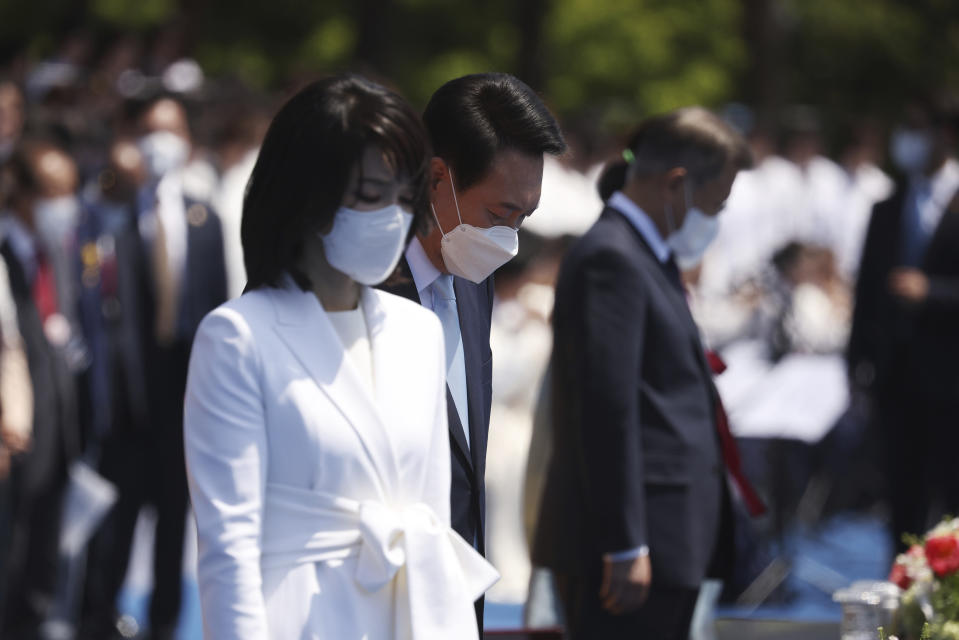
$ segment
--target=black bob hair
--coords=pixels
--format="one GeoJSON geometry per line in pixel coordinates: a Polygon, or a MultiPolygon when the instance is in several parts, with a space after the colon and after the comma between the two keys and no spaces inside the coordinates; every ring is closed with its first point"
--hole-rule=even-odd
{"type": "Polygon", "coordinates": [[[381,150],[397,175],[410,179],[414,196],[412,229],[426,225],[427,169],[431,153],[427,135],[418,115],[402,97],[390,90],[355,74],[342,74],[311,83],[296,94],[281,108],[270,124],[246,190],[243,206],[241,237],[248,280],[245,291],[267,286],[278,287],[284,273],[289,273],[303,290],[311,288],[310,280],[298,267],[306,237],[331,223],[346,194],[351,173],[359,164],[365,149],[371,144],[381,150]]]}
{"type": "Polygon", "coordinates": [[[423,114],[423,120],[431,138],[434,152],[453,168],[457,187],[465,190],[482,180],[490,170],[497,152],[507,149],[515,150],[534,156],[546,153],[561,155],[567,148],[558,123],[535,92],[518,78],[508,74],[491,72],[464,76],[447,82],[433,94],[423,114]]]}

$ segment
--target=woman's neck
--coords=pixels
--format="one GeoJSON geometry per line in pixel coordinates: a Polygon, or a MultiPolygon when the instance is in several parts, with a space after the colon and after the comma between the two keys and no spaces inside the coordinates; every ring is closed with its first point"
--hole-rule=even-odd
{"type": "Polygon", "coordinates": [[[346,311],[356,309],[359,303],[360,297],[361,285],[353,280],[348,276],[330,266],[323,253],[322,244],[318,242],[319,246],[308,246],[304,248],[304,256],[300,263],[300,268],[309,279],[312,286],[312,291],[326,311],[346,311]]]}

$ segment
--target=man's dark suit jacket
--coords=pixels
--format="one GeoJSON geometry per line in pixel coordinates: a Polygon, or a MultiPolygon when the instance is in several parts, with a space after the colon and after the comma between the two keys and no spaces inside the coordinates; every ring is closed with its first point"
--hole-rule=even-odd
{"type": "MultiPolygon", "coordinates": [[[[156,428],[165,429],[170,423],[182,424],[182,398],[185,389],[190,347],[197,328],[203,317],[227,299],[226,273],[221,226],[218,215],[206,204],[184,196],[184,205],[187,217],[186,257],[178,296],[175,341],[170,345],[159,344],[152,339],[155,335],[156,299],[154,288],[156,279],[152,272],[152,264],[148,264],[150,271],[141,289],[141,305],[142,335],[147,337],[146,357],[151,366],[147,368],[148,400],[156,428]]],[[[150,256],[152,248],[144,247],[145,255],[150,256]]],[[[141,217],[150,213],[140,212],[141,217]]]]}
{"type": "Polygon", "coordinates": [[[698,589],[719,550],[725,561],[732,555],[716,543],[728,519],[724,518],[725,476],[717,434],[715,392],[701,342],[678,279],[655,256],[632,224],[618,211],[607,206],[597,223],[571,248],[560,270],[554,311],[553,388],[553,452],[547,476],[533,548],[533,563],[567,576],[597,576],[603,554],[649,546],[654,586],[698,589]]]}
{"type": "Polygon", "coordinates": [[[923,379],[912,381],[926,387],[926,393],[940,388],[944,394],[959,395],[959,272],[959,211],[946,211],[931,238],[920,267],[931,282],[928,297],[924,303],[914,306],[899,301],[889,291],[889,278],[891,271],[902,264],[903,246],[903,215],[907,186],[900,185],[891,198],[875,205],[865,242],[857,287],[852,329],[847,354],[850,372],[854,379],[871,387],[880,398],[914,373],[923,379]]]}
{"type": "Polygon", "coordinates": [[[111,206],[98,201],[89,206],[77,230],[79,273],[84,274],[80,281],[78,301],[80,321],[90,353],[90,365],[86,388],[91,436],[101,439],[116,429],[146,430],[149,420],[146,352],[149,342],[146,334],[144,312],[150,284],[149,261],[144,252],[132,206],[111,206]],[[98,245],[112,250],[95,250],[98,245]]]}
{"type": "MultiPolygon", "coordinates": [[[[478,284],[454,276],[453,282],[464,352],[468,409],[471,441],[467,447],[465,434],[451,395],[447,388],[448,415],[452,461],[451,512],[452,527],[469,543],[474,543],[482,554],[485,548],[485,470],[492,392],[492,355],[489,343],[493,297],[492,277],[478,284]]],[[[398,268],[398,274],[379,288],[420,303],[420,299],[411,275],[405,257],[398,268]]]]}
{"type": "MultiPolygon", "coordinates": [[[[77,396],[79,367],[81,362],[72,367],[67,357],[67,350],[50,344],[32,296],[33,283],[29,281],[24,268],[8,241],[4,242],[0,250],[9,275],[11,292],[17,308],[18,324],[27,357],[34,397],[34,415],[31,448],[21,459],[23,490],[29,493],[46,491],[50,486],[65,482],[68,462],[79,454],[81,434],[77,396]]],[[[58,287],[57,296],[61,311],[71,323],[71,329],[75,333],[80,330],[73,324],[74,315],[68,307],[74,296],[66,287],[58,287]]],[[[63,256],[50,257],[51,264],[67,264],[63,256]]],[[[57,284],[69,281],[70,277],[55,273],[57,284]]]]}
{"type": "Polygon", "coordinates": [[[70,461],[77,456],[80,448],[80,429],[77,399],[78,376],[83,365],[80,355],[83,350],[76,339],[79,329],[74,325],[75,316],[70,308],[74,293],[66,284],[71,279],[62,269],[69,262],[64,252],[48,255],[58,285],[57,294],[59,309],[71,324],[72,339],[66,346],[56,346],[49,342],[32,294],[33,283],[8,240],[0,245],[0,254],[6,265],[33,389],[33,420],[30,449],[13,460],[9,485],[0,484],[0,489],[11,502],[0,516],[5,519],[9,537],[4,549],[0,550],[0,563],[5,569],[5,583],[0,591],[3,616],[0,620],[0,636],[21,637],[20,633],[36,631],[49,612],[49,606],[56,594],[62,500],[67,484],[67,471],[70,461]]]}

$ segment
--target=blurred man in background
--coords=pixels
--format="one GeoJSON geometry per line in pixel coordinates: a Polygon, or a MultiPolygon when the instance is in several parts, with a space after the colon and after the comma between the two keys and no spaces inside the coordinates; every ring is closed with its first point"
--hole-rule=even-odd
{"type": "Polygon", "coordinates": [[[125,376],[124,367],[131,367],[132,377],[123,381],[134,390],[124,401],[131,403],[114,416],[109,426],[122,441],[124,429],[137,429],[136,418],[141,409],[135,392],[141,365],[145,367],[147,434],[130,434],[137,456],[126,458],[121,452],[115,473],[122,477],[120,501],[106,524],[106,533],[123,556],[104,569],[99,600],[99,623],[109,617],[122,576],[139,507],[148,503],[156,508],[153,566],[153,590],[149,611],[151,638],[172,638],[178,620],[182,588],[182,560],[188,501],[182,437],[183,400],[190,349],[195,330],[204,315],[226,299],[226,280],[220,222],[209,204],[190,195],[195,174],[191,173],[192,140],[186,110],[180,102],[166,97],[150,101],[139,115],[137,147],[147,176],[136,194],[135,221],[138,237],[131,237],[123,227],[123,210],[131,205],[131,192],[140,181],[137,155],[121,144],[112,151],[116,183],[101,196],[100,209],[116,209],[111,213],[101,211],[103,223],[120,220],[122,225],[108,231],[114,236],[116,256],[107,260],[121,260],[120,250],[131,254],[122,259],[143,265],[146,276],[138,280],[132,272],[115,284],[133,289],[125,292],[100,289],[97,295],[118,296],[110,305],[127,315],[127,333],[111,336],[121,344],[144,342],[142,365],[132,351],[133,362],[113,362],[113,375],[125,376]]]}
{"type": "Polygon", "coordinates": [[[117,501],[91,541],[88,556],[80,638],[98,639],[116,636],[116,603],[127,570],[134,528],[140,508],[147,499],[146,486],[152,457],[150,415],[146,377],[148,366],[145,356],[153,336],[146,335],[145,311],[149,308],[150,280],[149,263],[139,233],[135,208],[137,192],[147,178],[143,157],[132,139],[119,139],[110,146],[109,160],[89,192],[87,213],[78,231],[80,273],[80,314],[92,360],[85,391],[89,399],[90,433],[86,451],[100,473],[117,488],[117,501]]]}
{"type": "Polygon", "coordinates": [[[151,458],[157,466],[149,473],[152,500],[158,511],[154,553],[154,590],[150,607],[150,629],[154,638],[172,638],[179,612],[182,586],[181,577],[185,521],[188,502],[182,438],[183,400],[191,343],[200,320],[228,297],[221,225],[208,202],[199,201],[190,195],[192,142],[186,111],[182,104],[168,97],[151,102],[140,116],[139,147],[144,156],[149,180],[141,192],[140,231],[150,256],[152,279],[152,313],[148,313],[148,323],[152,322],[153,349],[147,355],[149,366],[147,380],[152,421],[151,458]]]}
{"type": "Polygon", "coordinates": [[[11,155],[21,135],[25,120],[23,96],[18,86],[10,81],[0,80],[0,166],[4,163],[11,155]]]}
{"type": "Polygon", "coordinates": [[[891,137],[891,157],[903,176],[891,198],[874,206],[865,243],[856,291],[854,316],[847,357],[852,388],[868,394],[876,404],[881,436],[885,441],[887,454],[884,463],[892,511],[892,530],[897,544],[903,549],[902,533],[922,533],[937,514],[959,511],[959,480],[952,457],[959,440],[955,423],[959,408],[959,208],[952,201],[959,190],[959,163],[954,156],[958,122],[954,111],[919,102],[909,108],[901,124],[891,137]]]}
{"type": "Polygon", "coordinates": [[[13,460],[12,534],[2,625],[3,638],[35,638],[53,603],[57,577],[61,509],[70,461],[77,456],[80,446],[79,408],[77,402],[77,377],[87,364],[87,354],[75,313],[76,297],[73,264],[75,232],[80,213],[77,170],[72,158],[49,142],[22,142],[2,169],[3,205],[9,211],[2,219],[4,237],[0,252],[6,266],[18,314],[18,321],[26,351],[34,394],[33,423],[28,450],[13,460]]]}

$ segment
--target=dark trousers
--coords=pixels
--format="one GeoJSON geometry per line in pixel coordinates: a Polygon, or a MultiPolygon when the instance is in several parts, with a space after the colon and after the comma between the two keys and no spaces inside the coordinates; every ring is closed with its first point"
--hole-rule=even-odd
{"type": "Polygon", "coordinates": [[[65,465],[45,483],[28,487],[22,482],[24,475],[30,475],[29,466],[34,462],[28,452],[14,462],[9,487],[9,547],[6,565],[2,620],[0,627],[0,637],[13,639],[34,637],[51,610],[56,592],[59,563],[59,540],[62,506],[66,485],[65,465]]]}
{"type": "Polygon", "coordinates": [[[930,465],[928,421],[926,417],[927,408],[915,399],[913,394],[905,395],[900,392],[899,396],[881,401],[879,415],[886,444],[884,458],[886,470],[892,470],[887,481],[887,498],[890,506],[892,533],[897,552],[905,551],[908,545],[901,539],[904,534],[922,535],[926,530],[931,514],[932,469],[930,465]]]}
{"type": "Polygon", "coordinates": [[[101,475],[115,485],[118,491],[117,501],[103,521],[88,547],[87,567],[80,640],[92,640],[111,637],[115,633],[116,609],[117,599],[127,572],[137,518],[141,508],[148,501],[147,480],[149,441],[145,432],[127,431],[113,434],[103,442],[99,467],[101,475]]]}
{"type": "Polygon", "coordinates": [[[877,416],[885,444],[884,467],[887,471],[887,498],[891,509],[893,538],[898,552],[906,549],[902,534],[922,535],[945,514],[956,513],[959,508],[959,475],[955,471],[954,453],[959,444],[959,434],[955,428],[956,415],[959,411],[959,386],[953,376],[934,376],[917,365],[903,368],[893,383],[884,385],[876,397],[877,416]]]}
{"type": "Polygon", "coordinates": [[[178,345],[162,351],[151,365],[155,374],[153,419],[147,429],[130,427],[128,408],[117,407],[115,431],[104,441],[100,465],[100,473],[118,487],[119,498],[91,543],[88,563],[81,640],[107,638],[116,618],[116,602],[126,574],[138,514],[144,505],[153,504],[157,515],[153,561],[153,589],[149,609],[149,624],[152,638],[172,638],[178,622],[182,595],[182,562],[188,499],[183,443],[183,397],[189,353],[187,345],[178,345]]]}
{"type": "Polygon", "coordinates": [[[556,581],[566,620],[567,638],[571,640],[688,640],[690,627],[698,595],[698,589],[662,587],[656,585],[655,578],[646,603],[637,611],[621,615],[614,615],[602,608],[598,594],[600,589],[600,577],[597,573],[587,577],[556,575],[556,581]]]}

